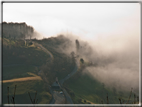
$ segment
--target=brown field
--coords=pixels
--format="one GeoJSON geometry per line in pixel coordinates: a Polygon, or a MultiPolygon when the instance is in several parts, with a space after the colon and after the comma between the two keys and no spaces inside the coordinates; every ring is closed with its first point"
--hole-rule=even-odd
{"type": "Polygon", "coordinates": [[[40,76],[35,76],[37,77],[29,77],[19,78],[8,80],[4,80],[2,81],[3,83],[14,82],[26,81],[33,80],[42,80],[40,76]]]}

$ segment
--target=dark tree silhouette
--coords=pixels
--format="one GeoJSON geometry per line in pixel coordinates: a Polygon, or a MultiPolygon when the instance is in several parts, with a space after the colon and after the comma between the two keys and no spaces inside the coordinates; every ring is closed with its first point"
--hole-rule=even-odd
{"type": "Polygon", "coordinates": [[[80,60],[80,61],[83,65],[84,63],[84,61],[82,57],[80,60]]]}
{"type": "Polygon", "coordinates": [[[73,52],[71,52],[71,57],[73,64],[75,61],[75,53],[73,52]]]}
{"type": "Polygon", "coordinates": [[[76,51],[78,54],[80,47],[80,45],[78,40],[74,41],[76,42],[76,51]]]}

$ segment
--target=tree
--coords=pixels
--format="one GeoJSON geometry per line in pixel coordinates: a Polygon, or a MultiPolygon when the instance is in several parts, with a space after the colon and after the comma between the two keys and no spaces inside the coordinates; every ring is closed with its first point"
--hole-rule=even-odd
{"type": "Polygon", "coordinates": [[[82,57],[80,60],[80,61],[83,65],[84,63],[84,61],[82,57]]]}
{"type": "Polygon", "coordinates": [[[76,50],[78,54],[80,46],[80,45],[78,40],[74,41],[76,42],[76,50]]]}
{"type": "Polygon", "coordinates": [[[71,52],[71,58],[73,63],[75,63],[75,53],[73,52],[71,52]]]}

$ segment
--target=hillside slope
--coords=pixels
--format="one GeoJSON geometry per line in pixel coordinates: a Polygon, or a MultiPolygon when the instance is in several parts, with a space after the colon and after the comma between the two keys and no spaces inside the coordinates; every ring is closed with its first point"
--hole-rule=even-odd
{"type": "MultiPolygon", "coordinates": [[[[34,81],[5,83],[3,83],[3,103],[7,103],[7,87],[10,87],[10,92],[9,94],[12,98],[14,86],[17,85],[17,89],[16,93],[17,99],[16,103],[21,104],[30,103],[30,98],[28,101],[28,92],[31,92],[33,96],[36,90],[38,93],[38,103],[42,104],[49,103],[51,99],[51,95],[47,87],[47,83],[51,86],[55,81],[57,76],[59,81],[68,76],[72,72],[77,62],[78,70],[72,77],[68,79],[64,82],[63,86],[67,91],[70,95],[74,103],[79,104],[91,104],[89,103],[98,104],[103,103],[118,104],[120,103],[119,98],[125,102],[128,100],[130,92],[119,91],[119,89],[107,87],[106,88],[105,84],[98,81],[89,74],[83,72],[84,68],[88,66],[97,66],[92,64],[91,65],[91,60],[86,56],[89,56],[92,50],[87,43],[81,42],[77,40],[72,40],[63,35],[60,35],[56,37],[52,37],[40,40],[33,39],[25,41],[25,38],[30,38],[33,32],[33,28],[24,24],[7,23],[3,23],[5,27],[3,30],[2,46],[3,46],[2,52],[3,62],[3,72],[2,74],[3,80],[9,80],[17,78],[29,77],[33,77],[41,74],[40,70],[46,78],[47,82],[43,80],[39,79],[34,81]],[[43,51],[43,50],[47,49],[52,55],[47,52],[43,51]],[[37,43],[42,46],[35,45],[32,43],[37,43]],[[27,99],[24,101],[20,100],[20,98],[27,99]],[[54,57],[54,60],[50,57],[54,57]],[[40,48],[45,47],[42,49],[40,48]]],[[[133,103],[134,99],[135,98],[131,97],[129,103],[133,103]]],[[[133,92],[131,96],[134,96],[133,92]]]]}

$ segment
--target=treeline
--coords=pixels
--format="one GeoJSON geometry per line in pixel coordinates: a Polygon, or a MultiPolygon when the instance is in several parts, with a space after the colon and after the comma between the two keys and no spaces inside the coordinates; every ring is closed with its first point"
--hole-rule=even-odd
{"type": "Polygon", "coordinates": [[[6,37],[5,38],[16,40],[14,39],[19,40],[25,40],[26,38],[29,39],[33,36],[34,28],[32,26],[28,26],[25,22],[21,23],[17,23],[9,22],[11,23],[3,22],[2,23],[2,37],[6,37]]]}

